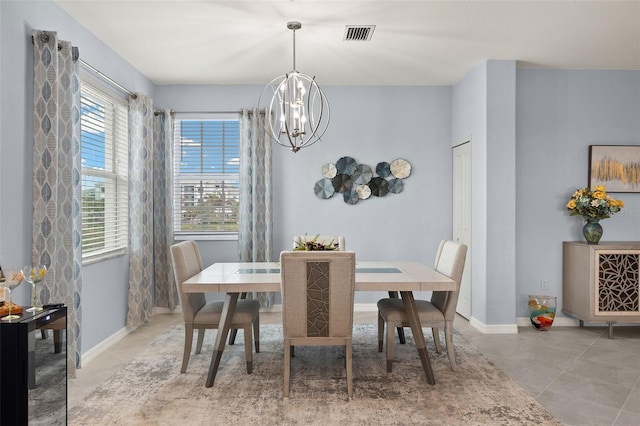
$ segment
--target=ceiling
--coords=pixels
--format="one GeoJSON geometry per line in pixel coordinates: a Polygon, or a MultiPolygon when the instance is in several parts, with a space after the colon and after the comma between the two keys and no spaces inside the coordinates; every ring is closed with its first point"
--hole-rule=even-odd
{"type": "Polygon", "coordinates": [[[451,85],[461,80],[468,72],[485,59],[517,60],[518,67],[640,70],[640,1],[517,1],[431,1],[367,0],[207,1],[176,0],[170,1],[142,0],[53,0],[64,10],[156,84],[263,84],[293,69],[293,35],[286,25],[287,21],[300,21],[303,27],[296,33],[296,69],[315,77],[321,85],[451,85]],[[346,25],[376,25],[371,41],[343,41],[346,25]]]}

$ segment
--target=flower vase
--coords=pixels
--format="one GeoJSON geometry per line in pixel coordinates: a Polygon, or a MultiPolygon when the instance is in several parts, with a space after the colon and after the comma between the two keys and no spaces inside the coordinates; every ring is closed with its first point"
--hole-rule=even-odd
{"type": "Polygon", "coordinates": [[[603,227],[599,224],[599,220],[593,219],[587,219],[585,224],[583,227],[583,234],[586,241],[590,244],[598,244],[601,238],[603,233],[603,227]]]}

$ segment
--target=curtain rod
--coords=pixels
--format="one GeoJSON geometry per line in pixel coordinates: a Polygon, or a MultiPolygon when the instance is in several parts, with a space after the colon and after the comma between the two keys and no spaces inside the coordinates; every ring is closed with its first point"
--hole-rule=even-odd
{"type": "Polygon", "coordinates": [[[172,110],[172,112],[180,114],[210,114],[214,113],[223,114],[230,114],[241,113],[242,111],[243,110],[229,111],[180,111],[176,111],[172,110]]]}
{"type": "MultiPolygon", "coordinates": [[[[180,111],[170,110],[171,113],[184,114],[237,114],[242,113],[242,110],[230,111],[180,111]]],[[[155,110],[153,114],[157,116],[158,115],[163,114],[166,112],[163,110],[155,110]]]]}
{"type": "MultiPolygon", "coordinates": [[[[112,85],[118,88],[126,93],[135,99],[138,96],[134,92],[121,85],[111,78],[94,67],[78,57],[78,61],[84,66],[112,85]]],[[[32,44],[35,44],[34,36],[32,34],[31,38],[32,40],[32,44]]],[[[58,46],[58,50],[62,49],[61,48],[60,43],[58,46]]]]}
{"type": "Polygon", "coordinates": [[[118,88],[126,93],[135,99],[137,96],[136,94],[125,87],[121,85],[114,80],[91,65],[79,58],[79,62],[84,66],[112,85],[118,88]]]}

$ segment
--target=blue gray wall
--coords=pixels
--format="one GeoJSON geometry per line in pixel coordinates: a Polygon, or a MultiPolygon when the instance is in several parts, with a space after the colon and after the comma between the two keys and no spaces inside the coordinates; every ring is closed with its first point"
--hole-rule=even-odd
{"type": "Polygon", "coordinates": [[[461,82],[454,86],[453,93],[452,142],[456,144],[471,139],[472,155],[472,217],[471,268],[467,273],[472,273],[472,321],[482,328],[487,324],[491,324],[495,332],[502,324],[512,330],[516,311],[515,301],[515,254],[516,250],[515,215],[516,189],[515,171],[516,167],[515,150],[516,146],[515,127],[516,73],[515,61],[502,61],[490,60],[482,63],[469,73],[461,82]]]}
{"type": "MultiPolygon", "coordinates": [[[[451,215],[451,147],[450,143],[451,87],[329,87],[324,88],[331,107],[331,122],[323,141],[296,153],[277,145],[273,146],[274,202],[274,261],[282,250],[291,249],[293,235],[336,234],[345,236],[347,249],[356,251],[359,260],[417,260],[432,264],[439,240],[451,237],[452,222],[451,215]],[[351,156],[359,162],[375,167],[378,162],[404,158],[412,164],[411,175],[404,182],[404,192],[382,198],[372,197],[353,205],[346,205],[339,194],[327,200],[318,199],[313,192],[314,183],[322,177],[321,170],[323,164],[336,161],[343,156],[351,156]]],[[[158,86],[154,100],[155,104],[181,111],[195,111],[238,110],[243,107],[256,107],[262,88],[257,86],[231,87],[190,87],[158,86]]],[[[235,242],[218,242],[202,241],[200,245],[204,263],[237,259],[235,242]]],[[[357,294],[356,303],[375,302],[382,295],[378,293],[357,294]]]]}
{"type": "MultiPolygon", "coordinates": [[[[583,221],[578,217],[569,217],[565,207],[573,190],[588,185],[588,145],[640,145],[640,72],[633,71],[538,70],[518,70],[517,75],[516,126],[516,177],[517,187],[516,220],[517,249],[516,254],[516,275],[518,316],[525,316],[527,294],[540,292],[540,280],[548,280],[549,292],[559,296],[558,305],[562,306],[562,240],[583,241],[582,230],[583,221]]],[[[603,241],[640,241],[640,193],[612,194],[625,202],[625,208],[615,216],[601,222],[604,229],[603,241]]]]}
{"type": "MultiPolygon", "coordinates": [[[[9,1],[1,0],[0,8],[0,187],[0,266],[22,266],[30,262],[31,256],[32,220],[32,193],[33,153],[32,149],[33,83],[33,50],[31,38],[33,29],[57,31],[60,38],[71,42],[79,48],[81,58],[132,91],[138,91],[153,96],[154,88],[151,82],[53,3],[49,1],[9,1]]],[[[128,257],[123,256],[83,267],[83,288],[82,351],[86,351],[123,328],[126,320],[126,303],[128,295],[128,257]]],[[[29,300],[29,288],[24,284],[16,290],[17,301],[26,305],[29,300]]]]}
{"type": "MultiPolygon", "coordinates": [[[[586,185],[589,144],[640,144],[640,72],[548,70],[516,70],[514,61],[487,61],[479,65],[453,87],[325,87],[332,109],[331,124],[323,142],[294,154],[281,147],[274,147],[275,252],[289,247],[294,234],[331,233],[345,234],[348,248],[356,251],[360,260],[408,259],[432,262],[439,239],[451,237],[451,145],[471,138],[473,146],[473,273],[472,314],[477,323],[495,327],[514,325],[516,317],[526,315],[526,294],[540,291],[540,280],[548,280],[550,293],[562,295],[562,240],[582,240],[580,219],[568,216],[563,207],[573,189],[586,185]],[[313,193],[313,183],[321,177],[320,167],[345,155],[370,165],[404,156],[414,166],[403,193],[348,206],[340,199],[318,200],[313,193]]],[[[32,200],[32,64],[31,29],[53,29],[79,47],[82,58],[127,88],[153,96],[155,106],[180,111],[237,110],[256,106],[261,86],[156,86],[51,2],[0,1],[0,189],[0,265],[20,265],[30,259],[32,200]]],[[[83,353],[125,327],[128,258],[122,257],[83,267],[83,353]]],[[[626,206],[622,213],[604,222],[605,240],[640,240],[640,194],[621,194],[626,206]]],[[[205,263],[236,260],[236,242],[201,242],[205,263]]],[[[28,288],[18,288],[19,302],[28,303],[28,288]]],[[[375,301],[378,295],[362,295],[357,302],[375,301]]]]}

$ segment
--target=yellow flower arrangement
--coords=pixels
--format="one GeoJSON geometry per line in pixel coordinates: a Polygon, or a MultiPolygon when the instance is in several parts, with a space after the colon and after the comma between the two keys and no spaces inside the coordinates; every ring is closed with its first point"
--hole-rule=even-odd
{"type": "Polygon", "coordinates": [[[599,220],[608,218],[612,215],[619,212],[624,206],[623,201],[613,198],[607,194],[605,186],[598,185],[592,188],[586,187],[575,191],[566,206],[569,211],[571,216],[580,215],[586,220],[599,220]]]}

